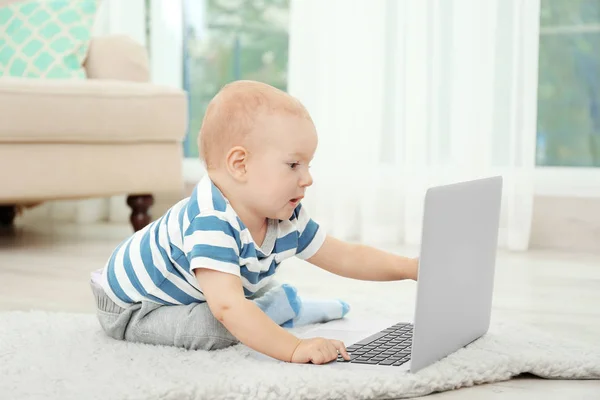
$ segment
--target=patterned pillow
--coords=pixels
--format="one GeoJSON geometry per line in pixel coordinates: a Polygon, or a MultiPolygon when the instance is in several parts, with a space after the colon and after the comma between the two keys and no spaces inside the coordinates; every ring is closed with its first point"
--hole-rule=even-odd
{"type": "Polygon", "coordinates": [[[5,76],[56,78],[85,78],[85,72],[82,65],[87,54],[93,26],[100,0],[37,0],[14,3],[0,8],[0,77],[5,76]]]}

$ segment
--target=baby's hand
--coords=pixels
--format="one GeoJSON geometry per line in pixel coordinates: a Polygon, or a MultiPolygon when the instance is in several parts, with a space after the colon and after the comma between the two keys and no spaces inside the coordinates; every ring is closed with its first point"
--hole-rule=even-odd
{"type": "Polygon", "coordinates": [[[316,337],[318,338],[303,339],[296,348],[292,356],[291,362],[296,363],[306,363],[310,362],[314,364],[323,364],[337,359],[338,355],[338,350],[345,360],[350,360],[350,357],[346,350],[345,345],[341,341],[316,337]]]}

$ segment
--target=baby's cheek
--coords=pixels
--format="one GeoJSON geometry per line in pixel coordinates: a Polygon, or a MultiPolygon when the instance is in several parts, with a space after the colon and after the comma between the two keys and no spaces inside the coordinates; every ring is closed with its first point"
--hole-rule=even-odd
{"type": "Polygon", "coordinates": [[[271,171],[269,171],[264,174],[262,182],[264,189],[272,194],[273,192],[278,190],[278,187],[282,186],[281,185],[281,179],[271,171]]]}

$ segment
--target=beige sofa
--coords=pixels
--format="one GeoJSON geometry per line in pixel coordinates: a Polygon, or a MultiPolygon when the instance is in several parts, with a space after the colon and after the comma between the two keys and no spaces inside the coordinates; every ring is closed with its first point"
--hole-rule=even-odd
{"type": "Polygon", "coordinates": [[[183,189],[182,166],[182,146],[187,124],[187,97],[182,90],[156,85],[149,83],[149,68],[145,48],[124,36],[108,36],[92,40],[85,66],[88,80],[59,80],[0,77],[0,225],[12,224],[17,209],[24,205],[34,204],[53,199],[76,199],[124,194],[128,194],[128,203],[132,209],[131,223],[138,230],[150,222],[148,211],[153,202],[152,193],[159,191],[179,191],[183,189]]]}

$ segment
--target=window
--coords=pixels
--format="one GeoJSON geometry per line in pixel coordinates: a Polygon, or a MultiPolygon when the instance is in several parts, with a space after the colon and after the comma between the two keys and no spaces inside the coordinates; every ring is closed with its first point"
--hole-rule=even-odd
{"type": "Polygon", "coordinates": [[[241,79],[250,79],[264,82],[283,90],[287,90],[288,30],[289,0],[184,0],[184,42],[183,87],[189,94],[189,105],[190,119],[184,152],[186,157],[197,158],[197,136],[208,103],[225,83],[241,79]]]}
{"type": "MultiPolygon", "coordinates": [[[[549,195],[575,195],[598,196],[600,178],[600,74],[600,0],[541,0],[540,23],[538,106],[538,120],[536,158],[536,193],[549,195]]],[[[197,167],[197,136],[208,102],[225,83],[238,79],[257,79],[287,90],[287,74],[289,0],[180,0],[175,2],[184,7],[178,33],[171,32],[172,28],[161,16],[167,4],[172,5],[170,0],[147,0],[157,7],[150,20],[161,25],[155,30],[152,26],[156,43],[152,48],[154,81],[170,84],[181,83],[189,95],[190,120],[185,145],[186,167],[197,167]],[[183,65],[167,68],[164,59],[179,59],[183,65]],[[181,49],[178,45],[183,39],[183,57],[179,56],[181,49]]],[[[189,176],[197,177],[195,171],[189,176]]]]}
{"type": "Polygon", "coordinates": [[[577,167],[600,167],[600,2],[596,0],[541,0],[539,62],[538,115],[537,145],[536,160],[539,166],[577,167]]]}

